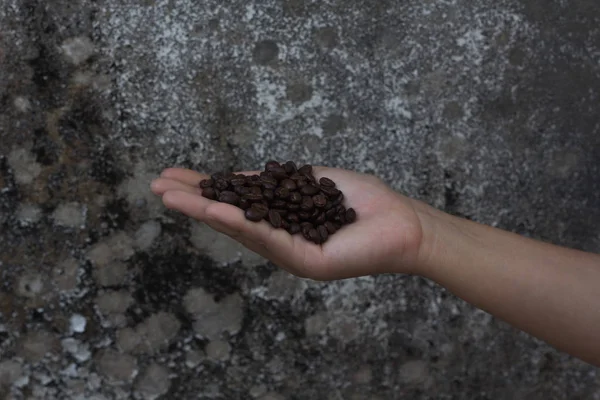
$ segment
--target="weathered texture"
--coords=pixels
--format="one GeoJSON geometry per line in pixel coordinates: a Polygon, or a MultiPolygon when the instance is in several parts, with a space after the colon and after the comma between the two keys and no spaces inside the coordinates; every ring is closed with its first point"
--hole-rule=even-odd
{"type": "Polygon", "coordinates": [[[268,158],[294,159],[376,173],[395,188],[450,212],[529,236],[590,251],[600,252],[600,2],[592,0],[325,1],[301,0],[230,1],[0,0],[0,399],[117,399],[140,398],[185,399],[600,399],[600,378],[595,370],[473,308],[426,280],[399,276],[380,276],[323,284],[293,278],[204,226],[165,210],[147,186],[162,168],[175,165],[205,170],[258,168],[268,158]]]}

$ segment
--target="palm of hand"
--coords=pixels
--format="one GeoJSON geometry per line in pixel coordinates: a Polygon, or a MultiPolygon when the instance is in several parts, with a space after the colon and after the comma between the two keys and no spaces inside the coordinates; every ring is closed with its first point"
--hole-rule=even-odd
{"type": "Polygon", "coordinates": [[[319,280],[341,279],[366,275],[391,272],[412,272],[412,266],[416,260],[422,237],[422,231],[419,220],[410,200],[394,192],[379,180],[371,176],[338,169],[315,167],[314,175],[318,178],[325,176],[332,179],[345,194],[345,206],[354,208],[357,213],[357,221],[350,225],[345,226],[321,246],[306,241],[301,235],[291,236],[283,230],[275,230],[267,222],[255,223],[246,220],[241,210],[226,204],[209,201],[201,196],[196,184],[207,176],[189,170],[171,169],[165,170],[159,179],[152,183],[154,193],[161,195],[166,206],[177,210],[208,224],[215,229],[232,237],[253,251],[257,252],[277,265],[296,275],[319,280]]]}

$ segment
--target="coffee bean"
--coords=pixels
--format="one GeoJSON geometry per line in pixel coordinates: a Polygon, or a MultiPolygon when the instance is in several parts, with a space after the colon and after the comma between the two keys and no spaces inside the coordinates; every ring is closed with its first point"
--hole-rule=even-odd
{"type": "Polygon", "coordinates": [[[341,224],[338,222],[333,222],[333,225],[337,228],[335,229],[340,230],[342,228],[342,224],[341,224]]]}
{"type": "Polygon", "coordinates": [[[287,174],[289,175],[293,174],[297,172],[297,165],[292,161],[288,161],[284,164],[284,168],[287,174]]]}
{"type": "Polygon", "coordinates": [[[333,208],[333,202],[329,200],[328,200],[324,208],[327,211],[333,208]]]}
{"type": "Polygon", "coordinates": [[[332,209],[329,210],[325,212],[326,218],[328,220],[332,220],[337,214],[337,210],[332,208],[332,209]]]}
{"type": "Polygon", "coordinates": [[[306,179],[301,179],[297,181],[296,180],[297,188],[301,190],[303,188],[308,185],[308,183],[306,179]]]}
{"type": "Polygon", "coordinates": [[[295,235],[301,232],[301,228],[299,224],[297,223],[290,223],[289,226],[288,231],[291,235],[295,235]]]}
{"type": "Polygon", "coordinates": [[[301,220],[305,220],[305,221],[310,219],[312,214],[311,212],[305,211],[300,211],[302,212],[298,212],[298,215],[301,220]]]}
{"type": "Polygon", "coordinates": [[[278,183],[276,179],[274,177],[270,176],[262,176],[261,175],[260,180],[263,185],[266,184],[273,185],[271,186],[276,187],[278,183]]]}
{"type": "Polygon", "coordinates": [[[315,230],[314,228],[310,230],[308,235],[309,235],[311,241],[312,241],[316,244],[320,244],[321,242],[321,237],[316,229],[315,230]]]}
{"type": "Polygon", "coordinates": [[[280,214],[281,217],[284,218],[289,214],[288,210],[284,209],[273,209],[273,211],[275,211],[280,214]]]}
{"type": "Polygon", "coordinates": [[[259,175],[254,175],[247,179],[247,185],[252,186],[261,186],[262,183],[259,175]]]}
{"type": "Polygon", "coordinates": [[[268,214],[269,220],[269,221],[274,228],[277,229],[281,228],[282,222],[281,215],[277,212],[273,210],[270,210],[268,214]]]}
{"type": "Polygon", "coordinates": [[[303,175],[297,172],[290,175],[289,178],[290,179],[294,181],[303,180],[305,179],[303,175]]]}
{"type": "Polygon", "coordinates": [[[308,241],[312,241],[310,234],[310,232],[314,229],[302,229],[302,231],[301,231],[304,238],[308,241]]]}
{"type": "Polygon", "coordinates": [[[320,179],[319,182],[322,187],[326,187],[335,188],[336,186],[335,182],[330,179],[326,177],[324,177],[320,179]]]}
{"type": "Polygon", "coordinates": [[[246,210],[251,207],[252,204],[247,198],[243,197],[240,200],[239,206],[242,210],[246,210]]]}
{"type": "Polygon", "coordinates": [[[214,184],[214,180],[212,179],[205,179],[201,181],[199,185],[201,189],[202,188],[208,188],[213,186],[214,184]]]}
{"type": "Polygon", "coordinates": [[[303,165],[302,167],[298,169],[298,172],[302,174],[311,175],[312,173],[312,166],[308,164],[307,165],[303,165]]]}
{"type": "Polygon", "coordinates": [[[308,222],[301,222],[300,225],[302,230],[309,230],[313,228],[313,227],[312,223],[308,222]]]}
{"type": "Polygon", "coordinates": [[[202,196],[210,200],[214,200],[217,198],[216,191],[214,188],[210,187],[209,187],[202,190],[202,196]]]}
{"type": "Polygon", "coordinates": [[[341,192],[337,189],[332,187],[322,186],[321,187],[321,192],[330,198],[334,198],[340,194],[341,192]]]}
{"type": "Polygon", "coordinates": [[[344,198],[344,196],[342,192],[340,192],[338,196],[337,196],[333,202],[334,205],[339,205],[343,202],[344,198]]]}
{"type": "Polygon", "coordinates": [[[320,208],[324,208],[327,203],[327,199],[323,194],[319,194],[314,196],[313,195],[312,199],[315,207],[320,208]]]}
{"type": "Polygon", "coordinates": [[[317,218],[318,218],[319,214],[321,213],[319,209],[314,209],[312,212],[311,217],[310,215],[310,220],[313,221],[317,218]]]}
{"type": "Polygon", "coordinates": [[[336,208],[336,210],[338,214],[345,213],[346,209],[343,205],[337,205],[336,208]]]}
{"type": "Polygon", "coordinates": [[[288,178],[288,176],[284,169],[280,167],[279,168],[275,168],[271,170],[271,173],[273,177],[279,181],[283,180],[288,178]]]}
{"type": "Polygon", "coordinates": [[[300,210],[300,205],[298,204],[291,203],[287,203],[287,209],[292,212],[296,212],[300,210]]]}
{"type": "Polygon", "coordinates": [[[318,216],[314,220],[315,224],[320,225],[326,222],[326,217],[325,213],[321,212],[320,212],[318,216]]]}
{"type": "Polygon", "coordinates": [[[220,180],[225,178],[225,174],[222,172],[217,172],[211,175],[211,179],[216,182],[218,180],[220,180]]]}
{"type": "Polygon", "coordinates": [[[300,189],[300,193],[304,195],[311,196],[318,194],[320,189],[312,184],[308,184],[300,189]]]}
{"type": "Polygon", "coordinates": [[[349,208],[346,212],[345,216],[346,222],[346,223],[350,224],[356,221],[356,213],[354,209],[353,208],[349,208]]]}
{"type": "Polygon", "coordinates": [[[263,193],[263,198],[267,201],[269,202],[274,200],[275,196],[274,191],[270,189],[266,189],[263,193]]]}
{"type": "Polygon", "coordinates": [[[287,203],[283,200],[279,199],[275,199],[271,204],[271,207],[273,208],[286,209],[287,207],[287,203]]]}
{"type": "Polygon", "coordinates": [[[288,230],[290,225],[290,223],[288,221],[284,220],[282,220],[281,228],[285,230],[288,230]]]}
{"type": "Polygon", "coordinates": [[[250,188],[245,186],[235,186],[234,189],[234,193],[235,191],[238,195],[242,196],[250,192],[250,188]]]}
{"type": "Polygon", "coordinates": [[[290,202],[296,204],[300,204],[302,201],[302,196],[301,194],[297,192],[292,192],[289,199],[290,202]]]}
{"type": "Polygon", "coordinates": [[[340,213],[339,215],[338,213],[339,221],[342,224],[346,224],[346,214],[344,213],[340,213]]]}
{"type": "Polygon", "coordinates": [[[291,222],[298,223],[299,223],[300,219],[298,215],[298,214],[293,213],[289,213],[287,216],[287,220],[291,222]]]}
{"type": "Polygon", "coordinates": [[[253,186],[249,188],[249,194],[261,194],[262,196],[262,189],[258,186],[253,186]]]}
{"type": "Polygon", "coordinates": [[[275,192],[275,196],[281,199],[286,199],[290,196],[290,192],[287,188],[283,187],[278,187],[275,192]]]}
{"type": "Polygon", "coordinates": [[[246,184],[246,178],[244,177],[233,177],[230,182],[234,186],[242,186],[246,184]]]}
{"type": "Polygon", "coordinates": [[[218,201],[236,206],[239,204],[240,200],[240,196],[234,192],[232,191],[222,191],[218,199],[218,201]]]}
{"type": "Polygon", "coordinates": [[[242,197],[249,201],[255,203],[253,202],[258,202],[264,199],[262,194],[250,193],[249,193],[245,195],[242,197]]]}
{"type": "Polygon", "coordinates": [[[225,179],[220,179],[216,181],[214,185],[215,189],[223,191],[227,189],[229,185],[225,179]]]}
{"type": "Polygon", "coordinates": [[[314,207],[314,202],[312,198],[308,196],[304,196],[302,199],[302,202],[300,206],[301,210],[305,211],[309,211],[313,209],[314,207]]]}
{"type": "Polygon", "coordinates": [[[258,222],[264,219],[267,215],[269,211],[267,207],[261,204],[253,204],[250,208],[245,211],[245,215],[246,219],[247,219],[254,222],[258,222]]]}
{"type": "Polygon", "coordinates": [[[324,225],[330,235],[332,235],[336,233],[337,231],[337,229],[333,222],[328,221],[324,223],[324,225]]]}
{"type": "Polygon", "coordinates": [[[319,225],[317,229],[323,243],[327,241],[329,237],[329,234],[327,228],[323,225],[319,225]]]}
{"type": "Polygon", "coordinates": [[[291,192],[297,189],[297,187],[296,182],[290,179],[285,179],[280,183],[281,187],[283,187],[287,189],[291,192]]]}
{"type": "Polygon", "coordinates": [[[281,166],[279,162],[273,160],[269,160],[265,165],[265,171],[269,172],[276,168],[280,168],[281,166]]]}

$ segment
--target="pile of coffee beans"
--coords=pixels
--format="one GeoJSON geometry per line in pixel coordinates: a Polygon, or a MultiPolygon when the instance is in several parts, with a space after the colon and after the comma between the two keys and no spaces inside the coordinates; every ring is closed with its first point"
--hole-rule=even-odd
{"type": "Polygon", "coordinates": [[[305,165],[300,168],[292,161],[285,162],[269,161],[260,175],[245,176],[247,175],[217,173],[199,183],[203,197],[236,206],[244,210],[246,219],[255,222],[266,220],[276,229],[284,229],[292,235],[302,234],[305,239],[316,244],[323,244],[343,226],[354,222],[358,216],[353,208],[348,209],[343,205],[344,195],[331,179],[324,177],[317,181],[313,174],[312,165],[305,165]]]}

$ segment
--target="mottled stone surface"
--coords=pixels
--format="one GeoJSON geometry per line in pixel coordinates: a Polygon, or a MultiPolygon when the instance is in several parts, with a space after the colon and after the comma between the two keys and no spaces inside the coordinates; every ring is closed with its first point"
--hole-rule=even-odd
{"type": "Polygon", "coordinates": [[[341,282],[315,283],[290,277],[224,237],[165,209],[149,190],[149,182],[162,168],[174,165],[206,170],[258,168],[267,158],[280,157],[377,173],[396,189],[456,214],[529,236],[590,251],[600,251],[600,3],[596,0],[321,1],[61,0],[0,0],[0,398],[15,399],[511,399],[600,399],[600,376],[597,371],[511,328],[423,279],[398,276],[369,277],[341,282]]]}

